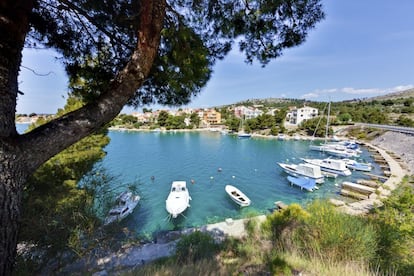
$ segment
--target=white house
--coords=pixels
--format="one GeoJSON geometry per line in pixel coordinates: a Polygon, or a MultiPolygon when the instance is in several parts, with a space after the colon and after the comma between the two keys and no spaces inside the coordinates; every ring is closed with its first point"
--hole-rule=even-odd
{"type": "Polygon", "coordinates": [[[256,118],[257,117],[263,114],[263,113],[264,112],[257,108],[251,108],[243,106],[238,106],[234,108],[234,113],[237,118],[242,118],[242,117],[247,120],[248,119],[256,118]]]}
{"type": "Polygon", "coordinates": [[[318,110],[319,109],[306,106],[305,106],[301,108],[294,108],[290,110],[291,111],[287,113],[287,119],[290,124],[299,125],[302,121],[314,118],[319,115],[318,114],[318,110]]]}

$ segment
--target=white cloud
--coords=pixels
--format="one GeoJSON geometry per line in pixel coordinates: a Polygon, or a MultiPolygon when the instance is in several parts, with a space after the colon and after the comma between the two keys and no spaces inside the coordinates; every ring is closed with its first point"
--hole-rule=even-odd
{"type": "Polygon", "coordinates": [[[318,98],[320,95],[317,93],[309,93],[302,95],[300,98],[308,99],[313,98],[318,98]]]}
{"type": "Polygon", "coordinates": [[[371,96],[375,96],[387,94],[397,92],[399,92],[414,88],[414,85],[410,84],[408,85],[403,85],[397,86],[390,88],[358,88],[346,87],[342,88],[320,89],[316,90],[303,95],[299,98],[309,98],[307,99],[313,98],[313,99],[322,97],[331,94],[335,94],[337,95],[342,94],[342,98],[344,95],[352,95],[354,98],[356,94],[362,97],[371,96]]]}

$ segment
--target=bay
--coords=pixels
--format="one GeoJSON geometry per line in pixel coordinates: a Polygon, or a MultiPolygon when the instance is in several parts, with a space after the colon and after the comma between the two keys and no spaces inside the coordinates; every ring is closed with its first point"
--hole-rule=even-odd
{"type": "MultiPolygon", "coordinates": [[[[155,232],[182,229],[188,227],[194,227],[225,220],[227,218],[235,219],[260,214],[268,214],[274,206],[274,201],[282,201],[287,204],[296,203],[303,205],[317,198],[339,198],[340,184],[344,181],[351,181],[368,177],[360,172],[353,172],[350,177],[339,177],[335,179],[327,179],[324,184],[319,185],[320,189],[311,193],[289,185],[284,171],[278,166],[276,162],[301,163],[300,158],[326,158],[325,154],[309,150],[310,141],[283,140],[263,138],[240,139],[231,135],[223,135],[218,132],[156,132],[108,131],[111,141],[105,149],[108,155],[97,165],[104,167],[109,174],[116,177],[111,186],[112,198],[132,184],[142,199],[133,213],[121,222],[121,226],[143,237],[151,239],[155,232]],[[173,180],[186,180],[192,200],[184,215],[168,221],[165,203],[173,180]],[[229,199],[224,189],[227,184],[234,185],[244,192],[253,202],[249,207],[241,208],[229,199]]],[[[380,167],[376,164],[366,149],[362,148],[361,160],[375,164],[372,173],[382,174],[380,167]]],[[[16,124],[17,132],[23,133],[29,124],[16,124]]]]}
{"type": "MultiPolygon", "coordinates": [[[[262,138],[240,139],[231,135],[223,135],[218,132],[147,132],[109,131],[111,141],[105,149],[108,155],[100,163],[110,174],[116,176],[117,181],[111,185],[119,192],[128,185],[134,185],[142,198],[138,206],[130,216],[121,222],[122,226],[143,236],[150,237],[154,232],[200,226],[230,218],[236,219],[248,216],[269,213],[274,206],[274,201],[282,201],[287,204],[294,203],[304,204],[317,198],[339,198],[340,183],[366,177],[360,172],[353,172],[352,176],[326,180],[317,191],[310,193],[289,185],[284,171],[278,166],[277,162],[301,163],[300,158],[326,158],[323,153],[308,150],[310,141],[282,140],[262,138]],[[190,208],[179,218],[168,221],[165,203],[173,180],[182,180],[186,181],[192,199],[190,208]],[[241,208],[230,200],[224,189],[227,184],[234,185],[244,192],[253,202],[249,207],[241,208]]],[[[368,152],[364,149],[361,156],[364,161],[374,163],[368,152]]],[[[375,165],[373,172],[379,174],[380,168],[375,165]]]]}

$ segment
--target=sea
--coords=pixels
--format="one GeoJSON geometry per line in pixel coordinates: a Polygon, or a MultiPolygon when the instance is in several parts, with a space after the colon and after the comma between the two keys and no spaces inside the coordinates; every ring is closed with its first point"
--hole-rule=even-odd
{"type": "MultiPolygon", "coordinates": [[[[326,179],[324,184],[319,184],[319,190],[308,192],[289,184],[286,174],[277,163],[301,163],[300,158],[323,158],[328,157],[323,153],[309,150],[310,140],[285,140],[262,138],[239,139],[236,135],[225,135],[213,131],[173,132],[109,131],[110,142],[105,149],[107,155],[97,166],[102,167],[114,180],[110,185],[113,198],[120,192],[131,187],[142,197],[133,213],[120,223],[122,227],[142,237],[150,238],[159,232],[201,226],[231,218],[236,219],[273,212],[276,200],[287,204],[294,203],[304,205],[316,199],[338,198],[342,181],[353,181],[357,179],[369,179],[361,172],[354,172],[351,176],[345,177],[339,176],[335,179],[326,179]],[[165,201],[169,193],[172,181],[185,180],[191,197],[190,206],[182,215],[175,219],[169,218],[165,206],[165,201]],[[228,184],[235,186],[248,196],[252,202],[250,206],[241,208],[232,201],[223,188],[228,184]]],[[[381,174],[380,168],[373,160],[366,148],[362,148],[361,161],[374,163],[373,174],[381,174]]]]}

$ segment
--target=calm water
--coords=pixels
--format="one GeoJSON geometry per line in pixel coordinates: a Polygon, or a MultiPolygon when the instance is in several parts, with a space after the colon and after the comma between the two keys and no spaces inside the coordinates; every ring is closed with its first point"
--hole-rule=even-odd
{"type": "MultiPolygon", "coordinates": [[[[187,132],[183,133],[129,132],[109,131],[111,142],[105,149],[107,154],[101,164],[110,174],[116,176],[116,182],[112,184],[117,193],[133,183],[142,198],[138,206],[128,218],[121,222],[123,226],[143,236],[150,237],[156,231],[178,229],[222,221],[226,218],[239,218],[252,214],[267,214],[274,206],[274,202],[280,200],[286,203],[296,202],[302,204],[318,198],[338,197],[341,182],[345,180],[351,181],[360,178],[365,178],[361,172],[355,172],[349,177],[339,177],[334,180],[328,180],[316,191],[312,193],[302,191],[298,188],[290,186],[282,169],[276,163],[285,162],[299,163],[301,157],[325,158],[324,154],[308,150],[310,141],[282,141],[274,139],[242,139],[229,135],[222,135],[217,132],[187,132]],[[167,213],[165,209],[165,202],[173,180],[185,180],[192,198],[191,207],[184,213],[185,217],[180,217],[174,220],[167,220],[167,213]],[[224,190],[226,184],[237,186],[253,201],[250,206],[242,209],[232,202],[224,190]],[[191,179],[196,182],[191,185],[191,179]]],[[[364,148],[361,159],[372,163],[372,159],[364,148]]],[[[18,124],[18,131],[22,133],[27,126],[18,124]]],[[[376,166],[372,172],[379,174],[380,169],[376,166]]]]}
{"type": "MultiPolygon", "coordinates": [[[[158,133],[150,132],[124,132],[110,131],[111,143],[106,147],[107,155],[101,164],[111,173],[118,176],[120,182],[113,185],[124,185],[128,183],[137,183],[138,190],[143,199],[130,217],[122,222],[128,228],[146,236],[156,231],[177,229],[221,221],[228,217],[239,218],[253,213],[258,214],[268,213],[276,201],[280,200],[286,203],[298,202],[302,204],[316,198],[338,197],[339,187],[336,183],[361,177],[362,173],[354,172],[351,177],[325,181],[317,192],[309,193],[289,185],[285,174],[276,162],[290,162],[299,163],[301,157],[326,157],[321,153],[308,150],[309,141],[282,141],[274,139],[239,139],[235,136],[225,135],[215,132],[158,133]],[[173,180],[185,180],[192,198],[191,207],[185,212],[185,216],[172,221],[166,220],[165,200],[173,180]],[[226,184],[235,185],[250,198],[253,203],[248,207],[242,209],[232,202],[224,190],[226,184]],[[191,185],[191,179],[196,182],[191,185]]],[[[367,161],[372,161],[365,150],[361,158],[367,161]]]]}

